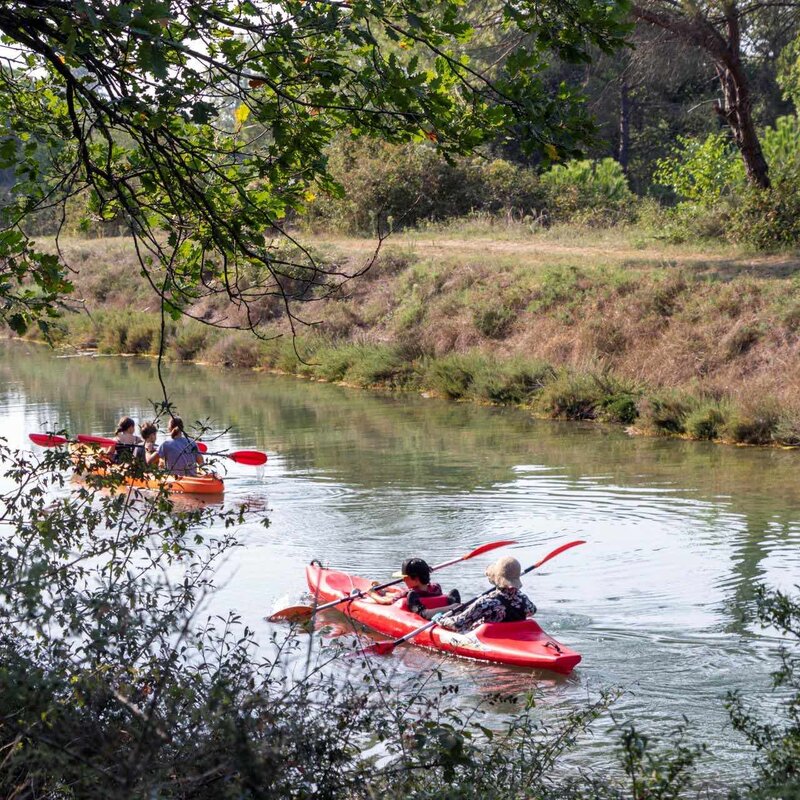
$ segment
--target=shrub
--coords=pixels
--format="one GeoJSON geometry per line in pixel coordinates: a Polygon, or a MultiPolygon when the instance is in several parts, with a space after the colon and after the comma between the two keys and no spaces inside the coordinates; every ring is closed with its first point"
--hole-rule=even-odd
{"type": "Polygon", "coordinates": [[[633,423],[638,418],[638,395],[622,392],[606,398],[602,401],[602,417],[605,421],[628,425],[633,423]]]}
{"type": "Polygon", "coordinates": [[[600,394],[596,380],[590,374],[576,374],[566,371],[562,371],[550,382],[545,385],[538,399],[538,409],[552,418],[558,418],[575,420],[584,419],[594,419],[597,414],[597,407],[600,401],[600,394]]]}
{"type": "Polygon", "coordinates": [[[689,137],[678,137],[678,145],[674,147],[671,156],[659,160],[654,176],[655,181],[672,189],[678,197],[707,208],[715,206],[723,195],[730,195],[736,187],[741,187],[744,181],[744,174],[741,160],[734,151],[728,133],[712,133],[702,140],[689,137]]]}
{"type": "Polygon", "coordinates": [[[659,434],[681,434],[685,432],[685,421],[691,407],[690,401],[682,394],[674,390],[663,390],[644,397],[638,403],[639,425],[644,431],[659,434]]]}
{"type": "Polygon", "coordinates": [[[749,186],[742,194],[732,214],[729,236],[735,241],[743,242],[759,249],[771,249],[797,245],[800,241],[800,192],[797,187],[800,183],[800,167],[774,176],[771,188],[764,190],[749,186]]]}
{"type": "Polygon", "coordinates": [[[746,444],[768,444],[774,441],[781,423],[782,411],[780,403],[772,398],[767,397],[746,401],[735,407],[725,424],[722,433],[723,437],[734,442],[746,444]]]}
{"type": "Polygon", "coordinates": [[[261,342],[245,335],[237,332],[225,335],[214,344],[208,351],[209,362],[235,367],[253,369],[261,364],[262,350],[261,342]]]}
{"type": "MultiPolygon", "coordinates": [[[[127,353],[140,354],[151,353],[158,350],[161,331],[160,318],[149,314],[141,314],[132,319],[128,327],[125,346],[127,353]]],[[[167,336],[169,331],[164,331],[167,336]]]]}
{"type": "Polygon", "coordinates": [[[533,291],[532,299],[527,309],[535,313],[549,310],[554,307],[563,304],[571,307],[579,304],[586,291],[586,275],[579,267],[572,265],[558,265],[544,268],[537,276],[537,282],[533,291]]]}
{"type": "Polygon", "coordinates": [[[190,361],[195,359],[203,350],[206,346],[209,339],[209,329],[199,326],[188,324],[179,329],[170,343],[170,355],[175,358],[182,361],[190,361]]]}
{"type": "Polygon", "coordinates": [[[630,215],[634,198],[621,165],[611,157],[599,161],[577,160],[553,167],[541,176],[541,183],[547,192],[548,209],[558,218],[566,220],[588,213],[591,217],[584,217],[584,221],[601,223],[618,221],[630,215]]]}
{"type": "Polygon", "coordinates": [[[552,366],[542,361],[510,360],[478,374],[471,389],[471,394],[479,399],[484,399],[494,403],[519,405],[531,403],[547,383],[555,377],[556,373],[552,366]]]}
{"type": "Polygon", "coordinates": [[[127,353],[127,336],[129,320],[128,315],[110,312],[97,319],[100,334],[97,343],[98,350],[102,353],[113,354],[127,353]]]}
{"type": "Polygon", "coordinates": [[[712,440],[718,438],[724,428],[727,410],[714,401],[700,402],[700,404],[687,413],[684,425],[686,433],[693,439],[706,440],[712,440]]]}
{"type": "Polygon", "coordinates": [[[495,339],[500,339],[504,337],[516,316],[514,310],[504,305],[491,306],[475,309],[473,313],[473,321],[478,331],[488,338],[495,339]]]}
{"type": "Polygon", "coordinates": [[[426,222],[465,216],[475,211],[521,218],[544,206],[544,193],[534,170],[497,159],[493,161],[461,159],[445,160],[430,143],[396,145],[364,139],[357,141],[343,138],[329,147],[329,166],[336,180],[347,189],[346,193],[327,193],[310,202],[304,219],[309,225],[332,228],[348,232],[373,234],[378,231],[396,230],[426,222]]]}
{"type": "Polygon", "coordinates": [[[384,345],[361,345],[356,348],[355,359],[347,370],[346,379],[362,386],[385,385],[396,387],[403,387],[409,384],[414,373],[413,366],[404,361],[399,352],[394,348],[384,345]]]}
{"type": "Polygon", "coordinates": [[[424,377],[424,383],[432,390],[452,399],[458,399],[463,397],[467,394],[476,378],[487,370],[487,365],[484,357],[477,355],[452,354],[435,360],[429,364],[424,377]]]}
{"type": "Polygon", "coordinates": [[[295,365],[293,370],[301,374],[309,374],[318,376],[329,382],[338,382],[342,381],[350,368],[357,361],[358,355],[357,348],[353,345],[345,344],[337,345],[324,345],[313,351],[308,360],[309,364],[302,364],[295,359],[295,365]]]}

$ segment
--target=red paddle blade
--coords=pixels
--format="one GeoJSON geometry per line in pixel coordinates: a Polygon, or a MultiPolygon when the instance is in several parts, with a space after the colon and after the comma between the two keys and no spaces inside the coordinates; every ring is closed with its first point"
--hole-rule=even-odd
{"type": "Polygon", "coordinates": [[[266,618],[270,622],[276,622],[287,621],[293,623],[300,623],[308,621],[313,615],[314,608],[310,606],[298,605],[285,608],[278,611],[266,618]]]}
{"type": "Polygon", "coordinates": [[[267,455],[263,452],[248,450],[244,450],[240,451],[234,451],[226,456],[238,463],[253,466],[257,466],[265,464],[267,461],[267,455]]]}
{"type": "Polygon", "coordinates": [[[69,440],[62,436],[51,434],[42,434],[30,433],[29,438],[33,443],[43,447],[54,447],[66,444],[69,440]]]}
{"type": "Polygon", "coordinates": [[[355,656],[378,655],[390,655],[398,644],[393,641],[385,641],[383,642],[379,642],[368,647],[359,650],[354,654],[355,656]]]}
{"type": "Polygon", "coordinates": [[[197,445],[198,449],[201,453],[205,453],[208,451],[208,447],[204,442],[196,441],[195,441],[196,446],[197,445]]]}
{"type": "Polygon", "coordinates": [[[117,445],[116,441],[110,438],[90,435],[78,434],[76,438],[80,442],[86,444],[91,444],[109,447],[107,446],[117,445]]]}
{"type": "Polygon", "coordinates": [[[564,544],[552,551],[535,564],[532,569],[536,569],[551,559],[568,549],[585,543],[585,540],[576,540],[564,544]]]}
{"type": "Polygon", "coordinates": [[[497,548],[518,543],[516,540],[500,540],[482,545],[461,558],[465,559],[464,560],[473,558],[497,548]]]}

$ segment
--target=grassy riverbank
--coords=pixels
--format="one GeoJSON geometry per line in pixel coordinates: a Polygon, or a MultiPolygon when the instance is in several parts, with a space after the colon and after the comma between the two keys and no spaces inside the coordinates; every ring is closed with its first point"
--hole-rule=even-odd
{"type": "MultiPolygon", "coordinates": [[[[246,334],[214,329],[189,319],[168,326],[167,354],[170,358],[276,370],[359,386],[430,392],[456,399],[519,405],[546,417],[622,422],[638,432],[757,444],[800,445],[800,257],[791,254],[754,256],[728,246],[667,245],[652,232],[634,228],[599,230],[570,226],[532,233],[525,227],[483,223],[436,228],[391,238],[368,273],[347,286],[348,294],[309,310],[320,323],[302,331],[296,345],[304,360],[297,359],[289,336],[262,342],[246,334]]],[[[139,275],[134,252],[125,240],[73,240],[62,247],[76,270],[76,292],[87,312],[67,316],[60,345],[82,349],[95,347],[106,353],[156,353],[160,323],[157,303],[139,275]]],[[[311,242],[318,252],[354,268],[367,261],[375,245],[373,240],[315,236],[311,242]]],[[[278,306],[266,310],[276,333],[287,333],[278,306]]],[[[207,304],[194,310],[207,319],[231,310],[207,304]]]]}

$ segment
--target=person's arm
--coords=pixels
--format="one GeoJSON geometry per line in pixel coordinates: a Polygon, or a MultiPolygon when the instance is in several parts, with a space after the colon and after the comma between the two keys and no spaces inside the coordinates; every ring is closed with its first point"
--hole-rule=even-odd
{"type": "Polygon", "coordinates": [[[484,597],[478,599],[461,612],[455,615],[445,616],[437,621],[440,626],[447,629],[461,632],[470,629],[480,622],[491,620],[495,607],[499,601],[495,598],[489,597],[484,597]]]}
{"type": "Polygon", "coordinates": [[[366,593],[375,603],[383,605],[390,605],[394,603],[399,599],[404,596],[405,592],[392,588],[388,588],[384,593],[380,593],[370,590],[366,593]]]}
{"type": "Polygon", "coordinates": [[[159,462],[160,458],[159,452],[155,447],[151,450],[148,450],[145,446],[145,461],[147,465],[157,466],[159,462]]]}
{"type": "Polygon", "coordinates": [[[525,611],[527,616],[533,616],[536,614],[537,608],[527,595],[523,594],[524,604],[525,611]]]}

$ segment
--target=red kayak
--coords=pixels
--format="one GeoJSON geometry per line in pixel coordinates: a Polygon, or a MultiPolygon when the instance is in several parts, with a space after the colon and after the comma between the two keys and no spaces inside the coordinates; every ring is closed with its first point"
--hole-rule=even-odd
{"type": "MultiPolygon", "coordinates": [[[[544,631],[532,618],[520,622],[486,623],[466,633],[458,633],[436,626],[421,633],[412,640],[416,645],[474,659],[510,665],[550,670],[568,675],[580,661],[581,656],[558,642],[544,631]]],[[[367,598],[356,598],[337,607],[343,614],[389,637],[398,638],[423,625],[426,621],[406,608],[404,598],[391,605],[380,605],[367,598]]],[[[319,604],[349,596],[355,588],[365,592],[371,588],[371,581],[341,572],[324,569],[313,562],[305,570],[310,590],[319,604]]],[[[422,598],[427,607],[435,607],[447,602],[444,598],[422,598]]]]}

